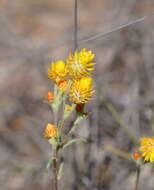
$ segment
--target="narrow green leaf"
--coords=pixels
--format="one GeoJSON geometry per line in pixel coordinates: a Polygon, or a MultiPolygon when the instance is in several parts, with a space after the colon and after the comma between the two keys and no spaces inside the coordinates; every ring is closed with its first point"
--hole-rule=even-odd
{"type": "Polygon", "coordinates": [[[62,161],[59,168],[58,175],[58,180],[60,180],[63,174],[64,162],[65,161],[62,161]]]}
{"type": "Polygon", "coordinates": [[[72,139],[68,141],[64,144],[63,149],[74,143],[79,142],[86,142],[86,139],[82,138],[74,138],[76,139],[72,139]]]}
{"type": "Polygon", "coordinates": [[[57,159],[53,157],[49,159],[48,162],[46,166],[46,170],[49,170],[47,169],[51,168],[52,164],[54,159],[57,159]]]}
{"type": "Polygon", "coordinates": [[[49,144],[56,146],[57,144],[57,140],[54,136],[53,138],[51,138],[48,140],[49,144]]]}
{"type": "Polygon", "coordinates": [[[46,100],[45,100],[42,102],[51,106],[51,102],[50,102],[46,100]]]}
{"type": "Polygon", "coordinates": [[[84,114],[79,114],[72,127],[69,132],[69,134],[73,132],[74,132],[74,131],[78,125],[80,121],[86,118],[88,116],[84,114]]]}

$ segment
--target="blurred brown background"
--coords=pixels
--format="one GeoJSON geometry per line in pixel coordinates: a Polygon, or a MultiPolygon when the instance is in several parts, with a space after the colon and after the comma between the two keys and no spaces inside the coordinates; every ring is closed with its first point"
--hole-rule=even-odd
{"type": "MultiPolygon", "coordinates": [[[[81,44],[80,48],[92,49],[96,54],[96,68],[94,73],[96,94],[92,101],[87,106],[87,110],[91,112],[89,119],[82,122],[74,135],[87,138],[89,143],[77,145],[73,145],[65,153],[65,170],[63,178],[60,184],[62,190],[129,190],[134,188],[135,178],[135,166],[132,162],[118,156],[114,150],[121,150],[127,152],[132,152],[137,150],[137,146],[133,145],[131,134],[138,138],[145,135],[154,136],[154,51],[154,0],[79,0],[79,38],[84,39],[90,36],[98,33],[110,31],[120,25],[124,24],[141,17],[147,16],[143,22],[135,24],[103,37],[81,44]]],[[[73,46],[73,14],[74,0],[0,0],[0,119],[0,189],[7,190],[31,190],[35,189],[40,190],[50,189],[51,177],[51,173],[45,171],[45,167],[51,152],[47,140],[42,137],[44,128],[47,122],[52,122],[52,116],[48,106],[43,103],[44,96],[52,86],[51,81],[47,79],[46,72],[50,62],[59,59],[66,59],[73,46]]],[[[153,190],[154,181],[153,168],[148,165],[142,169],[139,190],[153,190]]]]}

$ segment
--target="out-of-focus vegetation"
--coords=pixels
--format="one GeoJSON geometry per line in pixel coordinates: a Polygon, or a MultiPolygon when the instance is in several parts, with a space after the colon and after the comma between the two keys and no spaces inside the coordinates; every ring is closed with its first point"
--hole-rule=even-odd
{"type": "MultiPolygon", "coordinates": [[[[142,136],[154,136],[154,65],[153,61],[154,57],[153,49],[154,43],[154,4],[153,0],[142,0],[138,1],[134,0],[79,0],[79,35],[81,40],[94,34],[109,31],[118,26],[144,16],[148,16],[144,21],[125,28],[101,38],[81,44],[81,48],[85,47],[93,50],[96,54],[95,84],[96,94],[92,101],[87,106],[87,110],[92,113],[89,118],[80,125],[74,136],[78,135],[88,139],[88,143],[81,143],[79,146],[74,145],[64,153],[67,161],[65,165],[65,171],[61,185],[61,189],[82,190],[128,190],[134,188],[135,178],[135,165],[129,160],[127,160],[127,154],[136,151],[137,147],[134,142],[134,138],[138,138],[142,136]]],[[[51,174],[45,171],[45,167],[51,152],[48,143],[42,138],[45,124],[52,120],[52,115],[47,105],[43,103],[44,96],[52,87],[51,81],[47,79],[47,69],[50,62],[59,59],[65,59],[73,46],[73,14],[74,0],[12,0],[0,0],[0,98],[0,186],[5,190],[31,190],[35,189],[40,190],[49,189],[51,182],[51,174]]],[[[153,168],[147,165],[142,170],[139,188],[141,190],[153,190],[153,168]]]]}

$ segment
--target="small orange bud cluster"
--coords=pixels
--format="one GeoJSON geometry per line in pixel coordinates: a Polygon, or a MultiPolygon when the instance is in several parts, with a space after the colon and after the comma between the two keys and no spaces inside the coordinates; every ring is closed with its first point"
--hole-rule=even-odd
{"type": "Polygon", "coordinates": [[[49,101],[53,101],[54,99],[54,95],[50,90],[47,94],[47,100],[49,101]]]}
{"type": "Polygon", "coordinates": [[[55,128],[57,127],[53,125],[49,123],[49,125],[48,123],[45,129],[44,136],[46,138],[52,138],[56,136],[57,136],[58,132],[57,128],[55,128]]]}
{"type": "Polygon", "coordinates": [[[60,81],[58,85],[58,86],[61,91],[65,91],[68,84],[68,81],[66,80],[62,80],[64,81],[60,81]]]}
{"type": "Polygon", "coordinates": [[[133,154],[133,158],[136,160],[138,160],[141,156],[139,152],[134,152],[133,154]]]}

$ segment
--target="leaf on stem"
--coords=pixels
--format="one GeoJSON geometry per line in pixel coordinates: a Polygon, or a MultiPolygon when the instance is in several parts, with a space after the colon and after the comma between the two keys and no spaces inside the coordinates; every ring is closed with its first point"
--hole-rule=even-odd
{"type": "Polygon", "coordinates": [[[45,100],[42,102],[51,106],[51,102],[50,102],[46,100],[45,100]]]}
{"type": "Polygon", "coordinates": [[[74,123],[69,132],[69,134],[73,132],[76,128],[80,121],[86,118],[88,114],[84,113],[80,114],[78,114],[77,118],[74,123]]]}
{"type": "Polygon", "coordinates": [[[60,180],[63,174],[64,165],[64,161],[62,161],[59,168],[58,173],[58,180],[60,180]]]}
{"type": "Polygon", "coordinates": [[[63,145],[63,149],[69,146],[74,143],[79,142],[86,142],[86,139],[82,138],[75,138],[73,139],[72,139],[68,141],[63,145]]]}
{"type": "Polygon", "coordinates": [[[47,165],[46,164],[46,169],[47,171],[50,167],[51,168],[52,165],[54,160],[58,160],[54,157],[53,157],[49,159],[47,165]]]}

